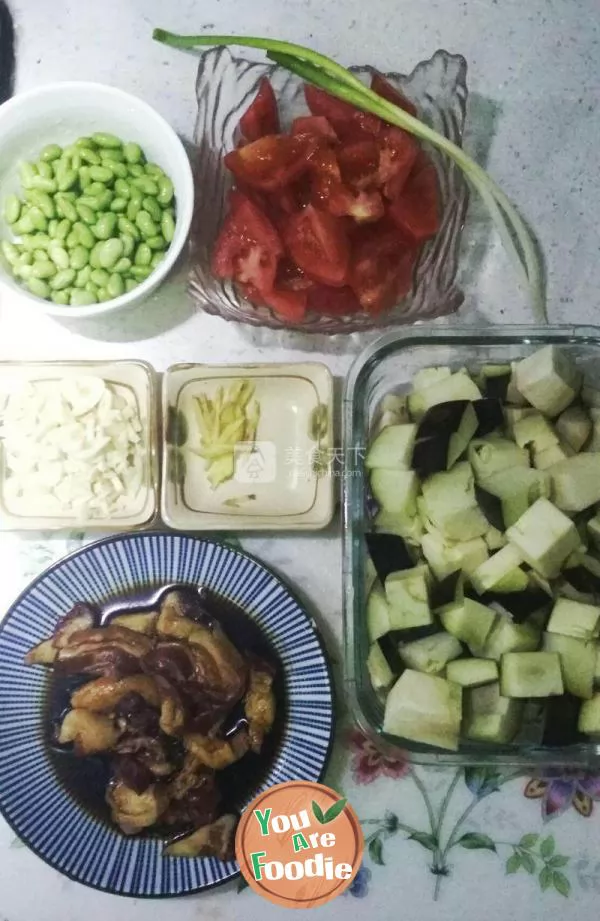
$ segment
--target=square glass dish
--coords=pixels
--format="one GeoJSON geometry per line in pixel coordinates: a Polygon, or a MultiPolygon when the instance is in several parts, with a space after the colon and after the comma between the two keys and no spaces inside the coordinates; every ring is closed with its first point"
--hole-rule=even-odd
{"type": "Polygon", "coordinates": [[[453,753],[388,736],[382,731],[383,705],[372,688],[366,665],[369,644],[367,635],[365,611],[367,553],[364,536],[369,524],[367,479],[363,461],[377,407],[385,395],[391,392],[400,394],[409,391],[414,374],[422,368],[441,365],[472,370],[486,363],[505,363],[523,358],[545,345],[554,344],[576,359],[587,383],[600,389],[600,327],[558,327],[506,326],[480,329],[448,330],[423,328],[385,335],[361,354],[352,367],[346,382],[343,411],[345,467],[344,486],[344,556],[343,561],[345,646],[345,681],[354,716],[363,731],[380,747],[408,751],[416,763],[472,765],[487,764],[527,766],[571,766],[581,769],[599,768],[600,745],[593,741],[557,748],[516,741],[508,746],[462,742],[458,753],[453,753]]]}
{"type": "MultiPolygon", "coordinates": [[[[437,170],[442,208],[442,223],[437,235],[423,247],[416,265],[411,292],[393,309],[379,316],[363,313],[346,316],[328,316],[309,313],[297,324],[285,322],[265,306],[255,306],[241,296],[233,285],[215,278],[211,271],[211,253],[226,212],[232,177],[223,162],[224,155],[235,148],[238,140],[238,122],[256,94],[259,82],[265,75],[270,78],[278,100],[283,131],[287,129],[294,118],[307,113],[301,81],[283,68],[234,57],[227,48],[217,48],[202,54],[196,84],[198,110],[194,138],[198,151],[195,174],[197,204],[192,225],[189,289],[196,304],[206,312],[250,325],[328,334],[347,333],[410,323],[456,312],[464,297],[456,282],[461,231],[468,202],[467,187],[460,169],[436,149],[425,146],[437,170]]],[[[466,62],[462,57],[439,50],[429,60],[419,63],[409,75],[386,74],[387,79],[416,104],[420,118],[456,143],[461,144],[467,99],[466,62]]],[[[354,72],[367,82],[373,73],[372,67],[355,67],[354,72]]]]}
{"type": "MultiPolygon", "coordinates": [[[[31,416],[24,418],[26,427],[19,432],[20,422],[0,429],[0,530],[58,530],[70,528],[117,531],[146,526],[153,522],[157,513],[159,489],[157,409],[153,368],[144,362],[123,360],[111,362],[94,361],[0,362],[0,427],[6,422],[6,411],[11,394],[22,393],[26,384],[60,384],[59,393],[54,387],[42,407],[39,401],[47,396],[41,391],[31,395],[33,412],[39,413],[35,422],[31,416]],[[90,478],[101,462],[104,448],[115,449],[119,434],[108,435],[109,420],[101,433],[97,426],[87,440],[101,434],[105,439],[101,444],[79,449],[73,447],[73,465],[64,441],[71,433],[74,439],[85,438],[79,425],[85,427],[90,411],[96,404],[94,393],[82,394],[68,382],[81,377],[99,378],[109,386],[117,404],[110,411],[118,421],[119,405],[126,417],[128,408],[135,417],[136,431],[127,442],[127,451],[136,451],[139,466],[135,483],[135,493],[126,507],[104,516],[42,508],[44,495],[48,496],[54,505],[59,504],[55,488],[70,478],[74,489],[82,472],[77,463],[85,450],[90,478]],[[33,492],[24,479],[22,486],[7,485],[19,475],[14,458],[21,454],[23,464],[35,454],[33,438],[45,453],[43,463],[36,462],[35,469],[46,475],[47,483],[40,500],[32,500],[33,492]],[[55,426],[50,412],[59,412],[64,402],[73,409],[68,425],[61,422],[59,440],[55,437],[59,430],[55,426]],[[10,449],[13,453],[14,473],[10,468],[8,457],[10,449]],[[11,438],[25,438],[25,449],[11,438]]],[[[41,489],[39,476],[35,475],[35,489],[41,489]]],[[[17,410],[23,415],[24,400],[17,410]]],[[[116,470],[111,460],[109,470],[116,470]]],[[[98,492],[104,488],[97,484],[98,492]]]]}
{"type": "Polygon", "coordinates": [[[168,526],[181,530],[317,530],[329,524],[334,510],[333,479],[329,473],[332,444],[333,381],[327,366],[317,363],[287,364],[214,365],[178,364],[164,372],[162,402],[164,424],[161,517],[168,526]]]}

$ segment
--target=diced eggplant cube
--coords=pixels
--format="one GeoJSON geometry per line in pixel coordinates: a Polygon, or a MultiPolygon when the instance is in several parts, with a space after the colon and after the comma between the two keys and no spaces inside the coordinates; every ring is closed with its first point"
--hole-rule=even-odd
{"type": "Polygon", "coordinates": [[[472,403],[465,400],[459,400],[436,405],[427,410],[419,425],[412,457],[412,466],[422,480],[434,473],[450,469],[466,449],[478,426],[477,417],[472,403]]]}
{"type": "Polygon", "coordinates": [[[413,390],[418,391],[426,389],[431,386],[438,384],[449,379],[452,374],[451,368],[444,366],[438,367],[431,367],[418,370],[413,377],[413,390]]]}
{"type": "Polygon", "coordinates": [[[586,735],[593,736],[600,736],[600,693],[597,693],[589,700],[584,701],[581,707],[578,723],[578,730],[586,735]]]}
{"type": "Polygon", "coordinates": [[[550,469],[553,487],[553,500],[555,505],[563,511],[572,512],[582,511],[600,501],[600,453],[584,453],[555,464],[550,469]]]}
{"type": "Polygon", "coordinates": [[[468,575],[487,559],[489,554],[485,543],[482,538],[475,538],[469,541],[461,542],[446,542],[439,531],[432,531],[422,536],[421,547],[423,554],[436,578],[440,580],[457,571],[461,571],[468,575]]]}
{"type": "Polygon", "coordinates": [[[468,463],[463,462],[455,465],[452,470],[435,474],[423,483],[422,488],[423,505],[428,518],[447,540],[466,541],[480,536],[488,530],[488,523],[477,506],[472,472],[468,463]]]}
{"type": "Polygon", "coordinates": [[[397,514],[381,509],[373,519],[373,528],[378,533],[384,533],[396,535],[401,537],[411,544],[417,544],[423,535],[423,528],[420,520],[414,511],[412,514],[397,514]]]}
{"type": "Polygon", "coordinates": [[[565,598],[558,598],[553,608],[547,627],[548,632],[577,638],[585,641],[589,641],[598,635],[600,622],[600,607],[583,603],[565,598]]]}
{"type": "Polygon", "coordinates": [[[548,497],[551,491],[551,478],[547,473],[523,467],[517,467],[513,469],[499,471],[481,480],[478,487],[483,493],[475,492],[479,503],[489,521],[497,527],[496,521],[499,515],[505,529],[514,524],[529,507],[541,496],[548,497]],[[499,511],[490,498],[490,495],[500,500],[499,511]]]}
{"type": "Polygon", "coordinates": [[[460,571],[456,571],[436,582],[430,589],[430,603],[431,609],[435,612],[442,609],[463,599],[464,595],[463,579],[460,571]]]}
{"type": "Polygon", "coordinates": [[[517,698],[539,698],[560,695],[564,693],[560,659],[558,653],[542,652],[513,652],[502,655],[500,670],[501,674],[500,687],[502,696],[517,698]]]}
{"type": "Polygon", "coordinates": [[[516,385],[520,393],[536,408],[546,416],[554,418],[569,406],[580,390],[582,377],[581,373],[571,358],[554,345],[548,345],[518,363],[516,369],[516,385]]]}
{"type": "Polygon", "coordinates": [[[587,529],[592,542],[597,550],[600,550],[600,516],[598,513],[587,522],[587,529]]]}
{"type": "Polygon", "coordinates": [[[474,654],[499,661],[504,654],[510,652],[533,652],[538,648],[540,640],[540,630],[530,623],[516,624],[503,615],[498,615],[493,627],[482,648],[474,654]]]}
{"type": "Polygon", "coordinates": [[[520,729],[523,715],[524,703],[520,700],[512,699],[501,696],[499,683],[495,683],[472,689],[465,692],[464,720],[462,730],[462,734],[471,741],[505,744],[512,742],[520,729]]]}
{"type": "Polygon", "coordinates": [[[459,659],[449,662],[446,669],[446,678],[464,688],[471,688],[480,686],[498,681],[498,666],[495,661],[487,659],[469,658],[471,659],[459,659]]]}
{"type": "Polygon", "coordinates": [[[546,578],[555,578],[559,573],[562,565],[571,553],[579,547],[580,541],[576,526],[568,517],[545,498],[540,498],[524,513],[518,521],[507,530],[506,535],[509,541],[517,550],[523,559],[534,569],[546,578]]]}
{"type": "Polygon", "coordinates": [[[465,596],[464,601],[449,606],[444,610],[440,612],[440,619],[446,631],[467,645],[472,653],[475,654],[484,647],[496,619],[495,611],[465,596]]]}
{"type": "Polygon", "coordinates": [[[475,400],[481,398],[481,393],[469,375],[465,371],[460,371],[423,389],[413,391],[409,396],[409,410],[412,418],[417,421],[421,419],[427,410],[432,406],[454,400],[475,400]]]}
{"type": "Polygon", "coordinates": [[[438,675],[443,672],[448,662],[459,657],[463,654],[463,649],[460,643],[456,638],[445,632],[439,632],[409,643],[401,643],[398,648],[399,657],[407,667],[427,674],[438,675]]]}
{"type": "Polygon", "coordinates": [[[416,498],[418,494],[419,485],[417,475],[412,471],[396,469],[377,468],[371,471],[370,478],[371,489],[374,497],[381,507],[386,511],[393,514],[411,517],[416,514],[416,498]]]}
{"type": "Polygon", "coordinates": [[[553,652],[558,654],[560,658],[562,675],[565,688],[568,693],[580,698],[589,699],[593,696],[594,676],[596,661],[596,649],[594,644],[569,636],[547,633],[543,636],[543,650],[547,652],[553,652]]]}
{"type": "Polygon", "coordinates": [[[391,629],[401,630],[431,624],[433,619],[429,603],[427,579],[429,574],[427,566],[419,566],[412,569],[392,573],[385,579],[385,592],[390,614],[391,629]]]}
{"type": "Polygon", "coordinates": [[[444,679],[407,669],[400,677],[389,693],[386,702],[383,729],[388,734],[454,751],[458,750],[462,705],[462,688],[444,679]]]}
{"type": "Polygon", "coordinates": [[[530,446],[534,446],[537,451],[542,451],[559,443],[559,439],[556,433],[552,427],[541,413],[537,412],[524,417],[514,423],[513,432],[514,441],[518,446],[522,448],[530,446]]]}
{"type": "Polygon", "coordinates": [[[475,433],[478,437],[483,437],[493,432],[502,428],[504,424],[504,415],[501,401],[499,399],[486,398],[474,401],[472,405],[477,418],[477,429],[475,433]]]}
{"type": "Polygon", "coordinates": [[[565,410],[558,418],[555,423],[556,432],[560,439],[571,447],[576,452],[580,451],[590,436],[592,429],[592,421],[589,415],[581,405],[572,405],[565,410]]]}
{"type": "Polygon", "coordinates": [[[473,586],[479,594],[490,591],[509,592],[517,592],[525,590],[529,583],[527,573],[519,566],[523,561],[521,554],[514,546],[508,544],[479,566],[471,575],[470,579],[473,586]]]}
{"type": "Polygon", "coordinates": [[[482,366],[479,372],[477,382],[485,397],[505,401],[507,390],[511,379],[512,371],[510,364],[493,364],[482,366]]]}
{"type": "Polygon", "coordinates": [[[366,533],[365,539],[369,554],[379,579],[383,584],[389,574],[396,571],[413,568],[415,564],[411,553],[405,540],[396,534],[376,533],[366,533]]]}
{"type": "Polygon", "coordinates": [[[372,685],[375,691],[385,691],[392,685],[394,678],[392,671],[378,643],[376,642],[371,645],[367,661],[367,667],[372,685]]]}
{"type": "Polygon", "coordinates": [[[410,421],[408,410],[408,397],[394,394],[388,394],[383,399],[379,407],[379,415],[376,424],[375,429],[378,433],[388,426],[409,423],[410,421]]]}
{"type": "Polygon", "coordinates": [[[525,406],[521,407],[509,406],[504,407],[505,426],[507,432],[514,441],[514,425],[520,420],[537,413],[537,411],[532,407],[525,406]]]}
{"type": "Polygon", "coordinates": [[[367,601],[366,609],[367,629],[370,642],[374,642],[386,634],[391,630],[390,612],[386,596],[382,586],[376,582],[369,594],[367,601]]]}
{"type": "Polygon", "coordinates": [[[568,459],[572,456],[574,452],[568,445],[558,443],[539,451],[534,447],[532,450],[532,461],[535,468],[539,471],[549,471],[557,464],[568,459]]]}
{"type": "Polygon", "coordinates": [[[482,483],[493,474],[506,470],[510,470],[520,466],[528,468],[530,463],[528,452],[511,441],[494,434],[485,438],[475,439],[470,443],[468,451],[468,459],[472,467],[478,483],[482,483]]]}
{"type": "Polygon", "coordinates": [[[406,424],[390,425],[384,428],[371,443],[365,459],[365,465],[367,469],[384,468],[395,470],[410,470],[417,428],[412,422],[406,424]]]}
{"type": "Polygon", "coordinates": [[[495,551],[501,549],[508,543],[502,530],[498,529],[497,527],[491,526],[486,533],[483,538],[487,546],[489,551],[495,551]]]}
{"type": "Polygon", "coordinates": [[[514,592],[486,592],[481,596],[480,601],[499,613],[506,615],[518,624],[524,622],[534,615],[543,612],[543,623],[547,621],[552,601],[543,589],[535,585],[530,585],[522,591],[514,592]]]}

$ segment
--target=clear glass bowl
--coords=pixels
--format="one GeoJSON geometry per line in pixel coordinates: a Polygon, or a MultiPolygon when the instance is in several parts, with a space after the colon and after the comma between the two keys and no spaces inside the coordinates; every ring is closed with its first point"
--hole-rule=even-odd
{"type": "MultiPolygon", "coordinates": [[[[268,308],[253,305],[242,297],[233,286],[213,277],[210,266],[210,255],[226,211],[227,194],[232,184],[232,177],[223,164],[223,155],[235,147],[239,120],[255,95],[260,78],[269,75],[278,99],[284,129],[296,116],[307,113],[300,80],[281,67],[235,58],[226,47],[209,50],[201,57],[196,86],[198,112],[194,135],[198,150],[195,172],[196,192],[196,210],[192,225],[191,248],[192,266],[188,288],[196,304],[208,313],[255,326],[329,334],[354,332],[425,320],[455,312],[463,301],[463,295],[456,282],[461,231],[468,202],[467,186],[458,167],[435,149],[427,148],[437,170],[443,207],[441,228],[435,238],[423,247],[415,270],[412,290],[394,309],[377,318],[367,314],[338,317],[309,314],[301,323],[294,326],[283,321],[268,308]]],[[[387,78],[413,100],[423,120],[457,143],[461,143],[467,96],[465,59],[440,50],[430,60],[419,63],[410,75],[386,74],[387,78]]],[[[356,67],[353,71],[367,80],[374,70],[369,67],[356,67]]]]}
{"type": "Polygon", "coordinates": [[[457,754],[389,737],[382,731],[383,705],[371,687],[366,665],[368,646],[365,618],[365,564],[368,559],[363,537],[368,526],[367,497],[363,458],[375,412],[383,396],[391,391],[401,393],[408,390],[415,372],[424,367],[443,365],[474,368],[486,363],[503,363],[525,357],[546,344],[555,343],[576,358],[587,380],[600,388],[600,327],[562,327],[506,326],[481,329],[439,329],[423,327],[382,336],[355,360],[346,382],[343,410],[343,436],[345,457],[344,496],[344,555],[343,560],[345,655],[345,682],[354,716],[360,727],[381,748],[409,751],[414,762],[436,764],[498,764],[522,766],[573,766],[583,770],[600,766],[600,746],[592,741],[556,749],[516,742],[510,745],[497,746],[463,742],[457,754]]]}

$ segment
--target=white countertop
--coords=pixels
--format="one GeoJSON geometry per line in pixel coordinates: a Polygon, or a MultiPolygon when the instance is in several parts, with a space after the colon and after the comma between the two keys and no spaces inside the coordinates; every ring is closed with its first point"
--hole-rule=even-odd
{"type": "MultiPolygon", "coordinates": [[[[147,100],[188,140],[191,136],[195,115],[194,83],[197,59],[151,42],[153,26],[191,33],[204,31],[267,34],[311,45],[345,63],[373,63],[383,70],[408,70],[439,47],[463,54],[469,63],[470,112],[467,145],[486,158],[489,170],[518,204],[541,238],[548,264],[550,321],[595,323],[598,313],[600,180],[598,169],[600,30],[597,0],[421,0],[420,4],[397,0],[174,0],[171,4],[152,0],[15,0],[12,4],[17,34],[17,92],[51,81],[78,79],[112,83],[147,100]]],[[[160,370],[177,361],[294,360],[324,360],[338,377],[344,376],[358,343],[341,340],[330,348],[293,335],[274,337],[193,312],[186,301],[184,266],[140,312],[75,331],[44,317],[35,322],[5,295],[0,302],[0,359],[143,357],[160,370]]],[[[101,921],[109,911],[116,921],[139,919],[159,910],[162,918],[218,919],[282,917],[282,912],[247,894],[224,892],[151,906],[94,893],[61,877],[22,847],[14,846],[12,833],[0,823],[0,921],[101,921]]],[[[328,636],[341,634],[340,549],[336,525],[323,535],[244,539],[243,545],[282,572],[318,612],[328,636]]],[[[467,236],[467,266],[478,265],[476,282],[467,270],[467,298],[458,322],[527,322],[533,319],[498,242],[493,237],[481,252],[486,228],[479,209],[473,209],[467,236]]],[[[594,901],[540,901],[540,892],[519,876],[510,918],[541,918],[545,905],[569,911],[573,919],[593,910],[594,901]]],[[[25,565],[5,579],[2,598],[6,600],[49,559],[65,550],[58,542],[31,539],[14,551],[25,565]]],[[[320,918],[360,918],[370,903],[348,897],[320,911],[320,918]]],[[[490,919],[509,917],[500,895],[504,877],[498,867],[491,876],[499,890],[486,896],[485,912],[490,919]]],[[[482,882],[470,877],[466,877],[470,900],[460,910],[469,920],[481,917],[482,882]]],[[[398,915],[389,887],[400,879],[389,872],[386,893],[379,887],[376,916],[384,921],[398,915]]],[[[441,917],[445,902],[435,903],[426,889],[412,907],[424,921],[441,917]]],[[[454,880],[455,911],[459,911],[462,880],[454,880]]],[[[395,867],[408,865],[396,854],[395,867]]]]}

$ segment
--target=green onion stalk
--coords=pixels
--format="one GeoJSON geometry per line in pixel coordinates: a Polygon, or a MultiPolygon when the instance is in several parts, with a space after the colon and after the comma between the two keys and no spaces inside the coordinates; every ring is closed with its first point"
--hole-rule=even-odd
{"type": "Polygon", "coordinates": [[[237,45],[264,50],[269,59],[305,80],[364,111],[371,113],[438,148],[457,164],[471,186],[482,198],[505,247],[515,262],[523,278],[535,316],[542,322],[546,322],[544,275],[541,258],[534,238],[512,202],[492,178],[463,149],[419,119],[381,97],[362,83],[354,73],[326,56],[300,45],[272,39],[231,35],[204,35],[182,36],[156,28],[152,36],[156,40],[171,47],[187,50],[209,46],[237,45]]]}

